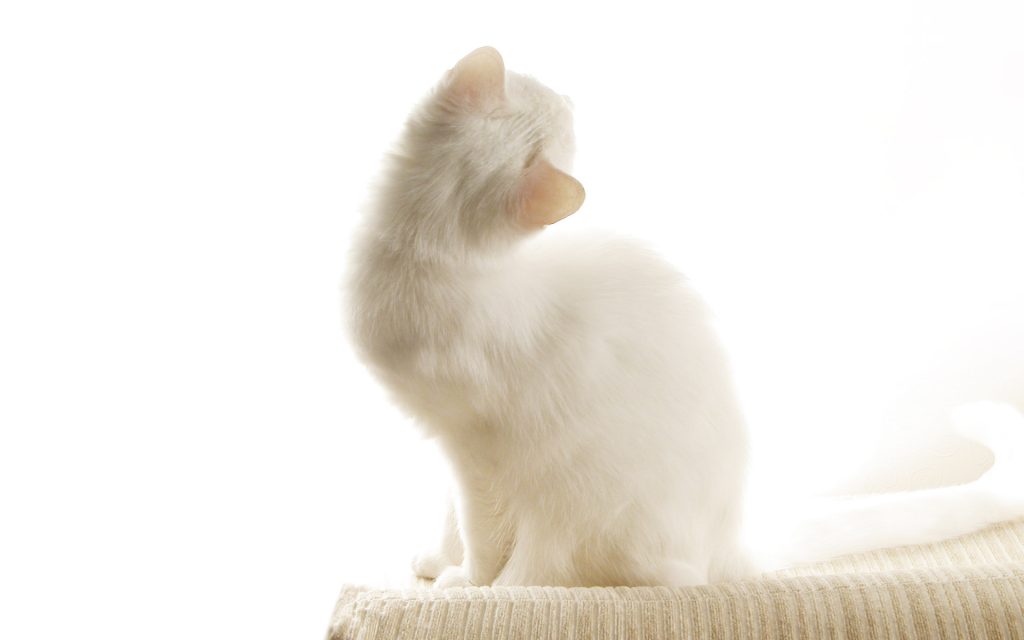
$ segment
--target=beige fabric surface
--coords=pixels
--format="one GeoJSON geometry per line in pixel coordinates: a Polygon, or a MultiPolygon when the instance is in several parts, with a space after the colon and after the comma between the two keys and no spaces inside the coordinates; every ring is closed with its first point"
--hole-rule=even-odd
{"type": "Polygon", "coordinates": [[[329,632],[330,640],[449,639],[732,638],[1024,638],[1024,523],[1023,519],[942,543],[871,552],[767,575],[760,579],[690,588],[567,588],[545,587],[376,590],[350,586],[342,590],[329,632]]]}

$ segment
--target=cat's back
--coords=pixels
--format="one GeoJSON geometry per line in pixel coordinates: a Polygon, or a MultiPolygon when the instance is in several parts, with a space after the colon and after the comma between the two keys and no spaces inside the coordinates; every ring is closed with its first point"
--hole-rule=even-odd
{"type": "Polygon", "coordinates": [[[525,247],[524,258],[535,281],[548,290],[547,295],[565,307],[574,307],[588,319],[588,327],[627,330],[631,333],[643,333],[654,325],[665,325],[669,336],[686,327],[705,326],[710,322],[710,313],[701,298],[681,271],[640,241],[599,231],[571,235],[553,232],[525,247]]]}
{"type": "MultiPolygon", "coordinates": [[[[728,365],[710,312],[687,278],[675,267],[642,243],[598,232],[567,236],[546,233],[524,248],[521,265],[514,270],[525,288],[518,309],[537,308],[522,315],[529,339],[518,343],[524,346],[508,374],[528,379],[543,378],[563,396],[617,397],[643,381],[638,401],[622,399],[631,406],[657,397],[678,398],[682,389],[705,390],[702,396],[728,402],[728,365]]],[[[506,317],[490,316],[491,326],[505,326],[506,317]]],[[[677,405],[674,398],[661,406],[677,405]]]]}

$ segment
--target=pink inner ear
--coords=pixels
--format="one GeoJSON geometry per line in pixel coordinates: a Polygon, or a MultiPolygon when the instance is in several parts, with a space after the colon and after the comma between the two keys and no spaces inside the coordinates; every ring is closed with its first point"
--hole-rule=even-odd
{"type": "Polygon", "coordinates": [[[524,177],[522,208],[520,212],[521,222],[527,227],[536,228],[555,223],[577,211],[583,204],[586,193],[581,183],[574,178],[556,168],[544,159],[539,159],[528,168],[524,177]]]}
{"type": "Polygon", "coordinates": [[[503,99],[505,86],[505,69],[503,60],[499,52],[491,47],[481,47],[464,57],[453,69],[449,91],[458,99],[479,105],[493,103],[503,99]]]}

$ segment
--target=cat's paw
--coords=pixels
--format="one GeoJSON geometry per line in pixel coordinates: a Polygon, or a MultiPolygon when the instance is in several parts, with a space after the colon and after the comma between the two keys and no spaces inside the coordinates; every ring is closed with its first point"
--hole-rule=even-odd
{"type": "Polygon", "coordinates": [[[435,579],[439,577],[445,568],[453,564],[445,554],[435,552],[433,553],[421,553],[416,555],[412,560],[411,567],[415,576],[419,578],[431,579],[435,579]]]}
{"type": "Polygon", "coordinates": [[[445,568],[435,580],[434,585],[437,588],[466,587],[474,586],[466,574],[462,566],[454,565],[445,568]]]}

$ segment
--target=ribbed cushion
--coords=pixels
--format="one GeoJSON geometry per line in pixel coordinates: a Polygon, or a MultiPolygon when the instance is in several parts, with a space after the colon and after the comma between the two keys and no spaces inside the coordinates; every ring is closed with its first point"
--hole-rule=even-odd
{"type": "Polygon", "coordinates": [[[342,591],[331,626],[331,640],[411,639],[620,638],[1015,638],[1024,639],[1024,520],[995,526],[978,533],[942,543],[877,551],[780,572],[754,580],[690,588],[560,588],[556,587],[417,589],[377,591],[350,586],[342,591]]]}

